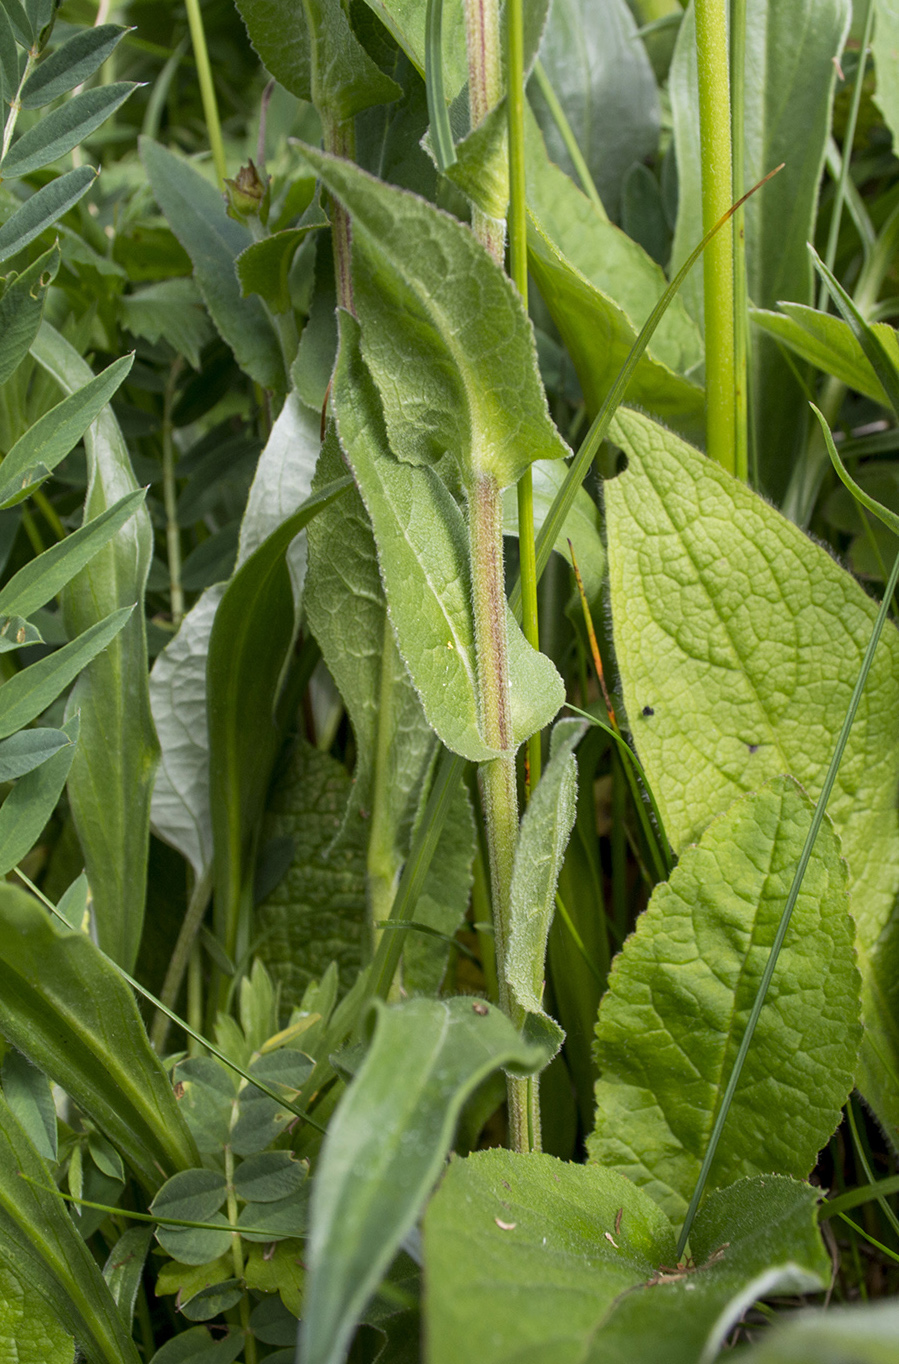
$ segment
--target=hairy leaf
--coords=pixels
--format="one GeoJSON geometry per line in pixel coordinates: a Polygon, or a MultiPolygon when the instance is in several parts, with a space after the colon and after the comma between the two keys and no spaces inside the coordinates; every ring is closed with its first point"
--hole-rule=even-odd
{"type": "Polygon", "coordinates": [[[121,82],[95,87],[81,92],[39,120],[13,143],[0,165],[4,179],[26,175],[62,157],[78,145],[123,103],[135,87],[132,82],[121,82]]]}
{"type": "Polygon", "coordinates": [[[23,109],[35,109],[45,106],[88,79],[112,53],[128,30],[116,24],[104,24],[78,31],[43,59],[33,70],[23,91],[22,104],[23,109]]]}
{"type": "Polygon", "coordinates": [[[43,186],[9,217],[0,229],[0,263],[16,254],[60,218],[81,199],[94,182],[97,173],[91,166],[80,166],[43,186]]]}

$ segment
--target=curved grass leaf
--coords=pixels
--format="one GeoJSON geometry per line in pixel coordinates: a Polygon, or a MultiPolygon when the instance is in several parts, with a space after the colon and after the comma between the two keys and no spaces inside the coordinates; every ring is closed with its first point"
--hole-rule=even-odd
{"type": "Polygon", "coordinates": [[[815,1220],[816,1190],[784,1178],[747,1180],[709,1198],[696,1220],[692,1250],[697,1270],[677,1271],[672,1228],[648,1195],[610,1171],[560,1162],[548,1155],[489,1150],[452,1163],[424,1219],[426,1333],[431,1364],[596,1364],[640,1359],[641,1364],[691,1364],[716,1358],[723,1340],[751,1303],[767,1294],[816,1290],[828,1280],[829,1266],[815,1220]]]}
{"type": "Polygon", "coordinates": [[[507,1066],[531,1073],[546,1060],[542,1049],[524,1044],[504,1014],[477,999],[459,997],[443,1001],[420,998],[391,1009],[379,1003],[375,1035],[365,1059],[331,1120],[314,1181],[306,1298],[299,1347],[305,1364],[337,1364],[364,1307],[412,1225],[441,1170],[463,1102],[491,1072],[507,1066]],[[403,1073],[403,1102],[396,1104],[397,1066],[403,1073]]]}
{"type": "Polygon", "coordinates": [[[27,353],[41,322],[46,293],[58,270],[60,255],[58,244],[54,244],[52,248],[8,281],[0,303],[0,384],[7,382],[27,353]]]}
{"type": "MultiPolygon", "coordinates": [[[[862,588],[824,551],[755,494],[646,418],[620,410],[612,434],[630,458],[627,472],[605,485],[615,651],[633,737],[675,852],[697,839],[705,825],[743,793],[784,771],[792,773],[814,800],[818,797],[877,612],[862,588]]],[[[899,887],[896,799],[899,779],[899,636],[888,624],[879,645],[828,808],[850,868],[851,909],[856,920],[865,1025],[859,1083],[895,1143],[899,1138],[899,1012],[896,992],[899,926],[892,910],[899,887]]]]}
{"type": "Polygon", "coordinates": [[[112,53],[129,30],[114,24],[105,24],[79,31],[59,46],[36,66],[25,85],[21,101],[23,109],[35,109],[45,106],[88,79],[112,53]]]}
{"type": "MultiPolygon", "coordinates": [[[[89,373],[88,381],[76,387],[60,402],[30,427],[16,442],[0,464],[0,503],[5,505],[26,495],[64,459],[113,396],[131,369],[133,354],[114,362],[96,377],[89,373]]],[[[53,334],[48,331],[36,341],[36,358],[42,355],[49,362],[52,350],[44,347],[53,334]]]]}
{"type": "Polygon", "coordinates": [[[75,678],[96,656],[106,649],[127,623],[133,608],[123,608],[88,629],[68,644],[16,674],[0,686],[0,738],[5,738],[34,720],[75,678]]]}
{"type": "MultiPolygon", "coordinates": [[[[614,963],[597,1022],[596,1054],[598,1069],[596,1128],[587,1145],[592,1159],[617,1169],[649,1191],[672,1218],[682,1215],[696,1179],[811,822],[813,806],[790,778],[780,777],[735,804],[708,827],[697,845],[686,848],[669,882],[657,887],[637,928],[614,963]]],[[[861,1030],[858,1019],[859,981],[853,954],[853,925],[848,913],[847,874],[831,827],[821,829],[712,1167],[711,1180],[719,1188],[742,1176],[773,1170],[804,1178],[839,1121],[840,1109],[852,1087],[861,1030]]]]}
{"type": "Polygon", "coordinates": [[[550,419],[538,368],[532,328],[515,289],[466,227],[417,197],[382,183],[348,163],[304,147],[304,154],[329,190],[345,205],[353,219],[354,295],[362,327],[362,349],[381,396],[391,449],[399,459],[414,464],[436,464],[449,450],[466,486],[478,475],[493,475],[501,487],[512,485],[535,460],[560,458],[569,453],[550,419]]]}
{"type": "Polygon", "coordinates": [[[19,778],[15,786],[0,807],[0,876],[4,876],[16,867],[33,847],[53,814],[60,797],[74,759],[79,734],[80,722],[77,712],[65,724],[60,732],[66,736],[67,744],[39,766],[19,778]]]}
{"type": "Polygon", "coordinates": [[[147,490],[139,489],[122,498],[109,508],[58,543],[51,546],[13,575],[0,590],[0,618],[14,614],[29,616],[53,597],[78,573],[143,504],[147,490]]]}
{"type": "Polygon", "coordinates": [[[82,91],[39,120],[13,143],[0,165],[0,171],[5,179],[26,175],[56,161],[77,146],[123,103],[136,86],[130,82],[119,82],[82,91]]]}
{"type": "MultiPolygon", "coordinates": [[[[390,616],[397,642],[429,722],[446,746],[472,761],[485,761],[497,755],[482,739],[479,729],[469,547],[462,511],[435,472],[426,466],[409,466],[394,459],[388,448],[377,395],[360,353],[358,324],[348,313],[340,313],[341,345],[333,380],[333,399],[339,435],[373,525],[390,616]]],[[[562,682],[549,659],[530,648],[510,612],[506,611],[513,737],[516,746],[555,716],[563,701],[562,682]]]]}
{"type": "MultiPolygon", "coordinates": [[[[0,1095],[0,1254],[15,1266],[16,1275],[37,1292],[93,1364],[139,1364],[139,1354],[95,1260],[56,1191],[51,1172],[24,1133],[4,1099],[0,1095]]],[[[5,900],[10,887],[0,888],[0,899],[5,900]]]]}
{"type": "Polygon", "coordinates": [[[153,1192],[170,1172],[198,1164],[198,1152],[179,1111],[168,1076],[151,1049],[131,991],[86,934],[57,928],[35,899],[10,884],[2,884],[0,888],[0,1023],[4,1036],[36,1066],[62,1086],[113,1141],[144,1186],[153,1192]]]}
{"type": "Polygon", "coordinates": [[[80,166],[52,181],[38,190],[0,227],[0,263],[16,254],[60,218],[81,199],[94,182],[97,172],[89,166],[80,166]]]}
{"type": "Polygon", "coordinates": [[[286,664],[295,633],[295,606],[285,556],[292,541],[318,512],[350,485],[346,478],[312,496],[258,547],[231,579],[216,612],[209,643],[207,665],[207,701],[210,762],[210,783],[216,893],[216,911],[222,945],[233,960],[236,953],[240,903],[247,871],[246,858],[263,806],[275,758],[283,740],[282,722],[276,714],[286,664]]]}
{"type": "Polygon", "coordinates": [[[261,300],[255,296],[242,299],[234,268],[235,258],[253,242],[249,227],[228,217],[222,197],[216,188],[189,164],[146,136],[140,138],[140,152],[153,192],[177,239],[191,258],[196,280],[216,327],[242,367],[261,386],[282,393],[285,388],[284,364],[278,338],[261,300]]]}
{"type": "MultiPolygon", "coordinates": [[[[888,401],[882,385],[847,322],[841,318],[800,304],[782,303],[778,313],[757,309],[751,311],[752,320],[767,333],[825,373],[833,375],[848,386],[886,406],[888,401]]],[[[873,328],[899,364],[899,350],[895,329],[881,322],[873,328]]]]}
{"type": "MultiPolygon", "coordinates": [[[[149,840],[150,799],[158,748],[150,714],[143,596],[152,553],[152,528],[146,506],[138,506],[115,535],[65,587],[62,600],[64,621],[70,638],[93,628],[99,614],[139,604],[117,639],[79,678],[68,705],[81,711],[81,742],[72,767],[67,789],[93,895],[95,924],[99,945],[126,969],[133,965],[142,933],[149,840]]],[[[89,523],[137,490],[128,451],[115,417],[107,405],[84,435],[89,470],[83,522],[89,523]]],[[[76,395],[95,379],[88,365],[62,337],[45,323],[31,351],[35,359],[67,393],[76,395]]]]}

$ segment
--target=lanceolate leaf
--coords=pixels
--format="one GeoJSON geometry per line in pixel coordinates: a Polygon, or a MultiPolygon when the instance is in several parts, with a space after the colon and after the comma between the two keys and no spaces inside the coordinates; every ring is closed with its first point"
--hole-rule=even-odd
{"type": "Polygon", "coordinates": [[[191,257],[196,280],[217,328],[242,367],[261,386],[283,393],[285,387],[284,364],[276,332],[259,297],[242,298],[234,269],[235,257],[253,241],[249,227],[228,217],[220,192],[188,163],[145,136],[140,142],[141,154],[154,194],[176,237],[191,257]]]}
{"type": "Polygon", "coordinates": [[[43,107],[88,79],[115,49],[128,30],[115,24],[105,24],[79,31],[59,46],[34,69],[25,87],[22,98],[22,107],[28,110],[43,107]]]}
{"type": "Polygon", "coordinates": [[[18,275],[10,279],[0,300],[0,383],[5,383],[26,355],[41,321],[46,293],[57,272],[60,256],[58,244],[52,247],[18,275]]]}
{"type": "MultiPolygon", "coordinates": [[[[333,399],[341,443],[350,460],[374,530],[392,625],[427,719],[447,747],[475,762],[495,756],[479,733],[468,539],[461,511],[444,484],[430,467],[408,467],[395,460],[388,449],[375,388],[359,353],[357,323],[347,314],[341,313],[341,347],[334,376],[333,399]]],[[[549,660],[529,647],[511,615],[507,613],[514,741],[516,745],[554,718],[563,700],[561,680],[549,660]]]]}
{"type": "Polygon", "coordinates": [[[51,1172],[25,1135],[5,1102],[0,1096],[0,1255],[15,1266],[16,1274],[39,1294],[93,1364],[139,1364],[140,1354],[93,1257],[56,1190],[51,1172]]]}
{"type": "Polygon", "coordinates": [[[672,1227],[646,1193],[608,1170],[563,1163],[545,1155],[489,1150],[453,1163],[427,1211],[424,1224],[426,1333],[430,1364],[599,1364],[639,1359],[642,1364],[692,1364],[717,1358],[722,1343],[752,1301],[772,1294],[814,1291],[827,1281],[831,1271],[816,1223],[816,1189],[776,1176],[744,1181],[709,1197],[695,1220],[691,1249],[695,1269],[677,1270],[672,1227]]]}
{"type": "Polygon", "coordinates": [[[89,166],[81,166],[59,177],[37,191],[0,228],[0,263],[21,250],[77,203],[92,185],[97,173],[89,166]]]}
{"type": "MultiPolygon", "coordinates": [[[[83,851],[94,900],[95,922],[99,945],[127,970],[134,964],[142,932],[149,837],[150,797],[158,751],[149,705],[143,596],[152,552],[152,531],[146,506],[138,506],[110,540],[63,590],[63,615],[70,637],[93,627],[99,615],[138,605],[116,642],[81,675],[68,705],[81,713],[81,740],[68,783],[69,800],[83,851]]],[[[83,520],[88,523],[138,489],[127,449],[114,414],[106,406],[84,437],[89,470],[83,520]]],[[[67,393],[76,393],[94,379],[90,368],[60,335],[44,323],[31,352],[67,393]]]]}
{"type": "Polygon", "coordinates": [[[355,298],[362,327],[363,354],[380,392],[391,449],[399,459],[415,464],[435,464],[449,451],[466,486],[478,475],[493,475],[502,488],[516,481],[535,459],[562,458],[568,451],[551,422],[538,372],[532,329],[515,288],[465,226],[415,196],[381,183],[348,163],[304,147],[304,153],[330,191],[344,203],[353,219],[355,298]]]}
{"type": "MultiPolygon", "coordinates": [[[[707,828],[698,845],[686,848],[669,882],[658,886],[633,935],[615,961],[598,1017],[596,1051],[598,1070],[596,1128],[587,1145],[593,1160],[612,1166],[646,1188],[673,1219],[682,1215],[692,1192],[811,821],[812,805],[790,778],[781,777],[739,801],[707,828]]],[[[853,1081],[859,1040],[858,988],[844,867],[831,827],[820,832],[709,1177],[716,1187],[742,1176],[771,1170],[806,1177],[835,1126],[853,1081]]]]}
{"type": "Polygon", "coordinates": [[[116,84],[97,86],[74,96],[52,112],[44,116],[14,142],[0,166],[4,179],[26,175],[62,157],[80,143],[120,106],[135,87],[133,83],[121,82],[116,84]]]}
{"type": "Polygon", "coordinates": [[[130,989],[85,933],[57,928],[37,901],[9,883],[0,886],[0,1022],[3,1035],[35,1065],[63,1087],[113,1141],[144,1186],[153,1192],[170,1173],[198,1164],[197,1150],[180,1114],[168,1076],[150,1046],[130,989]]]}
{"type": "MultiPolygon", "coordinates": [[[[672,846],[679,853],[738,796],[787,771],[816,799],[876,616],[875,604],[831,557],[750,490],[648,419],[621,409],[612,436],[629,456],[628,470],[605,487],[615,648],[631,730],[672,846]]],[[[899,885],[899,848],[896,805],[899,781],[899,636],[887,625],[878,648],[828,809],[849,865],[851,908],[857,924],[865,1027],[859,1084],[895,1141],[899,1135],[899,1037],[894,904],[899,885]]]]}
{"type": "Polygon", "coordinates": [[[62,729],[28,728],[0,741],[0,781],[8,782],[32,770],[72,741],[62,729]]]}
{"type": "Polygon", "coordinates": [[[40,766],[19,778],[15,786],[0,807],[0,876],[4,876],[16,867],[36,843],[57,805],[73,761],[79,732],[79,718],[76,712],[65,724],[62,731],[69,741],[65,747],[50,757],[40,766]]]}
{"type": "Polygon", "coordinates": [[[532,1071],[546,1060],[541,1049],[524,1044],[503,1014],[482,1001],[459,997],[443,1001],[418,998],[391,1010],[379,1004],[375,1036],[364,1062],[331,1121],[313,1185],[308,1288],[299,1344],[304,1364],[338,1364],[360,1314],[420,1210],[442,1168],[461,1106],[479,1083],[500,1066],[532,1071]],[[397,1065],[403,1072],[403,1103],[396,1105],[397,1065]]]}
{"type": "MultiPolygon", "coordinates": [[[[750,315],[755,323],[819,369],[840,379],[843,383],[885,405],[889,403],[881,383],[847,322],[842,318],[799,304],[782,303],[779,313],[755,308],[750,315]]],[[[899,365],[899,349],[895,329],[884,323],[874,325],[874,330],[899,365]]]]}

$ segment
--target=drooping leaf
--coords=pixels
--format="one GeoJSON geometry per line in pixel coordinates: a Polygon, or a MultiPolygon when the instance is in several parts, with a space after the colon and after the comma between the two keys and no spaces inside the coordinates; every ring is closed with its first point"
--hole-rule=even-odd
{"type": "Polygon", "coordinates": [[[29,1284],[21,1282],[6,1263],[0,1263],[0,1343],[11,1346],[15,1354],[6,1356],[18,1364],[73,1364],[75,1349],[73,1338],[61,1325],[51,1306],[29,1284]]]}
{"type": "MultiPolygon", "coordinates": [[[[678,853],[739,796],[786,770],[815,798],[819,793],[877,611],[860,586],[824,551],[755,494],[650,420],[620,409],[612,435],[629,457],[628,470],[605,487],[615,648],[631,730],[673,848],[678,853]]],[[[856,921],[865,1026],[859,1084],[895,1141],[899,1130],[899,1009],[895,998],[897,930],[893,907],[899,884],[896,795],[899,784],[899,638],[888,624],[881,639],[828,808],[849,865],[851,910],[856,921]]]]}
{"type": "MultiPolygon", "coordinates": [[[[757,325],[824,372],[835,376],[848,386],[872,398],[885,406],[889,405],[881,383],[847,323],[832,313],[823,313],[800,304],[783,303],[778,313],[753,308],[750,316],[757,325]]],[[[881,323],[874,326],[877,334],[899,364],[899,345],[894,328],[881,323]]]]}
{"type": "Polygon", "coordinates": [[[239,365],[261,386],[282,393],[285,388],[284,364],[277,335],[260,299],[254,297],[242,298],[234,270],[235,257],[253,241],[248,226],[228,217],[221,194],[188,163],[145,136],[140,141],[141,155],[153,192],[174,233],[192,260],[195,278],[217,329],[234,353],[239,365]]]}
{"type": "Polygon", "coordinates": [[[56,808],[75,756],[80,726],[80,716],[76,713],[65,722],[61,731],[68,741],[66,745],[33,770],[20,777],[0,808],[0,875],[6,875],[22,861],[37,841],[56,808]]]}
{"type": "MultiPolygon", "coordinates": [[[[781,300],[812,303],[812,273],[805,243],[813,237],[821,175],[830,129],[836,65],[848,31],[851,7],[847,0],[748,0],[745,27],[745,183],[734,188],[735,197],[745,192],[782,162],[786,167],[744,206],[748,293],[756,306],[768,309],[781,300]]],[[[751,354],[749,383],[762,489],[779,502],[808,420],[802,390],[771,339],[756,334],[751,354]]],[[[677,271],[701,238],[701,164],[694,18],[690,6],[679,30],[669,81],[678,171],[678,212],[670,269],[677,271]]],[[[704,325],[702,272],[696,268],[682,286],[681,295],[700,328],[704,325]]]]}
{"type": "MultiPolygon", "coordinates": [[[[17,496],[25,496],[64,459],[113,396],[131,369],[134,356],[126,356],[114,362],[98,376],[90,375],[85,383],[74,387],[65,398],[41,417],[18,439],[0,464],[0,502],[7,504],[17,496]]],[[[39,337],[35,344],[41,353],[45,353],[42,342],[39,337]]],[[[43,335],[43,343],[53,336],[48,329],[43,335]]]]}
{"type": "Polygon", "coordinates": [[[0,885],[0,1030],[40,1070],[61,1085],[107,1134],[148,1189],[156,1189],[167,1172],[197,1164],[196,1148],[181,1118],[168,1077],[151,1049],[130,989],[85,933],[56,928],[45,910],[34,899],[8,883],[0,885]]]}
{"type": "MultiPolygon", "coordinates": [[[[461,510],[435,472],[426,466],[409,466],[394,460],[387,445],[377,395],[359,351],[357,323],[347,314],[341,314],[341,347],[334,376],[333,399],[341,445],[348,454],[373,527],[392,626],[428,720],[446,746],[475,762],[495,756],[479,734],[468,539],[461,510]]],[[[561,682],[548,658],[530,649],[509,611],[507,617],[513,734],[516,745],[553,719],[563,699],[561,682]]]]}
{"type": "MultiPolygon", "coordinates": [[[[259,459],[241,523],[237,566],[241,566],[246,560],[280,524],[300,508],[312,491],[314,473],[321,444],[320,429],[320,414],[313,412],[301,402],[296,391],[288,394],[259,459]]],[[[287,557],[295,598],[299,601],[305,570],[305,535],[301,535],[288,549],[287,557]]],[[[335,480],[345,476],[346,469],[342,466],[334,472],[335,480]]]]}
{"type": "Polygon", "coordinates": [[[59,159],[78,145],[123,103],[135,87],[132,82],[120,82],[94,87],[77,94],[36,122],[13,143],[0,165],[4,179],[26,175],[59,159]]]}
{"type": "Polygon", "coordinates": [[[489,1150],[452,1163],[426,1214],[424,1225],[427,1331],[430,1364],[577,1364],[640,1359],[641,1364],[691,1364],[716,1357],[719,1345],[752,1300],[772,1293],[809,1291],[825,1283],[829,1270],[815,1219],[816,1190],[776,1177],[744,1182],[710,1196],[697,1217],[691,1244],[696,1271],[677,1270],[672,1227],[646,1193],[610,1171],[563,1163],[546,1155],[489,1150]]]}
{"type": "Polygon", "coordinates": [[[38,190],[0,227],[0,263],[16,254],[60,218],[83,197],[95,180],[97,172],[91,166],[81,166],[64,174],[38,190]]]}
{"type": "MultiPolygon", "coordinates": [[[[94,902],[94,921],[99,945],[128,970],[134,963],[142,933],[149,838],[150,801],[158,748],[149,706],[147,655],[143,599],[152,553],[152,527],[146,506],[139,506],[112,538],[63,590],[63,618],[70,638],[94,628],[99,616],[138,604],[115,642],[82,673],[68,703],[81,714],[81,741],[68,782],[69,801],[83,851],[94,902]]],[[[88,523],[138,489],[128,451],[113,412],[106,406],[85,434],[88,473],[83,522],[88,523]]],[[[60,335],[44,322],[31,353],[67,393],[76,393],[93,380],[91,369],[60,335]]]]}
{"type": "Polygon", "coordinates": [[[224,591],[223,583],[207,590],[183,620],[177,635],[155,659],[149,683],[153,720],[162,750],[151,803],[151,821],[156,834],[177,849],[190,863],[198,880],[203,877],[211,864],[213,849],[209,786],[208,732],[206,714],[206,668],[209,640],[215,613],[224,591]]]}
{"type": "Polygon", "coordinates": [[[58,245],[52,247],[19,274],[10,279],[0,300],[0,384],[7,381],[27,354],[41,321],[46,293],[57,273],[60,257],[58,245]]]}
{"type": "Polygon", "coordinates": [[[285,717],[276,714],[283,679],[282,672],[295,635],[295,607],[285,555],[292,541],[317,512],[345,490],[350,480],[343,480],[310,498],[254,551],[230,581],[216,612],[209,643],[207,662],[207,702],[216,902],[220,939],[229,955],[235,954],[240,898],[247,870],[246,858],[262,809],[275,758],[284,736],[285,717]]]}
{"type": "MultiPolygon", "coordinates": [[[[698,844],[685,849],[670,881],[657,887],[636,931],[614,962],[597,1024],[596,1052],[599,1069],[596,1127],[587,1145],[592,1159],[620,1170],[649,1191],[672,1218],[683,1213],[691,1195],[811,821],[812,805],[790,778],[779,777],[738,802],[707,827],[698,844]]],[[[836,1125],[853,1081],[859,1042],[858,989],[844,865],[831,827],[820,832],[710,1174],[713,1187],[765,1170],[806,1177],[836,1125]]]]}
{"type": "Polygon", "coordinates": [[[4,1100],[0,1095],[0,1255],[15,1266],[16,1276],[37,1293],[93,1364],[139,1364],[140,1357],[93,1256],[76,1227],[54,1185],[51,1172],[28,1139],[4,1100]]]}
{"type": "Polygon", "coordinates": [[[554,726],[550,762],[531,796],[521,824],[515,855],[510,893],[508,940],[505,961],[505,973],[515,1004],[526,1014],[525,1034],[541,1039],[557,1050],[565,1036],[555,1021],[542,1009],[547,940],[555,908],[557,882],[576,811],[577,767],[572,751],[584,732],[584,722],[565,720],[554,726]]]}
{"type": "Polygon", "coordinates": [[[372,106],[396,99],[402,91],[394,82],[383,74],[354,34],[347,15],[338,0],[290,0],[289,10],[271,0],[240,0],[239,8],[254,48],[273,75],[297,97],[311,101],[322,115],[343,121],[372,106]],[[291,37],[285,42],[285,27],[291,37]]]}
{"type": "Polygon", "coordinates": [[[88,79],[112,53],[128,30],[116,24],[104,24],[80,30],[57,47],[34,68],[25,86],[22,96],[22,108],[27,109],[40,108],[50,103],[88,79]]]}
{"type": "Polygon", "coordinates": [[[330,191],[344,203],[353,219],[354,295],[362,327],[362,352],[380,392],[391,449],[398,458],[413,464],[435,464],[449,451],[466,486],[477,476],[492,475],[502,488],[512,483],[537,459],[563,458],[567,451],[550,419],[538,370],[532,330],[518,295],[506,276],[463,225],[415,196],[382,183],[348,163],[304,147],[304,153],[330,191]]]}
{"type": "Polygon", "coordinates": [[[530,1072],[543,1062],[543,1049],[524,1045],[504,1015],[480,1001],[459,997],[447,1000],[415,999],[391,1010],[379,1004],[375,1035],[365,1060],[331,1120],[314,1181],[307,1289],[300,1340],[304,1364],[337,1364],[365,1304],[419,1212],[443,1164],[462,1103],[485,1077],[504,1065],[530,1072]],[[402,1062],[403,1105],[395,1104],[396,1066],[402,1062]]]}

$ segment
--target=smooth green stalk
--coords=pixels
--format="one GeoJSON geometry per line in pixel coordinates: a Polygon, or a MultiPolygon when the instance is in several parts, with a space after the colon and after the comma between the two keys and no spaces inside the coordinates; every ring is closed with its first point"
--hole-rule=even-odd
{"type": "Polygon", "coordinates": [[[183,363],[180,355],[172,365],[165,391],[162,430],[163,476],[164,502],[166,517],[166,538],[170,585],[171,622],[177,631],[184,616],[185,599],[181,581],[182,560],[175,477],[174,425],[172,417],[178,380],[183,363]]]}
{"type": "MultiPolygon", "coordinates": [[[[850,162],[862,93],[868,49],[872,35],[875,7],[871,0],[863,0],[864,25],[857,73],[852,96],[843,145],[844,151],[836,184],[834,201],[824,259],[829,270],[834,269],[843,209],[846,196],[850,162]]],[[[826,283],[822,279],[819,286],[817,306],[820,311],[828,311],[829,295],[826,283]]]]}
{"type": "Polygon", "coordinates": [[[592,176],[559,100],[541,63],[538,58],[533,69],[533,74],[545,102],[562,138],[563,142],[581,183],[581,188],[604,220],[607,216],[592,176]]]}
{"type": "Polygon", "coordinates": [[[444,173],[457,161],[444,90],[442,59],[442,22],[443,0],[427,0],[425,68],[427,100],[434,154],[440,172],[444,173]]]}
{"type": "Polygon", "coordinates": [[[895,1175],[849,1191],[820,1205],[818,1215],[819,1221],[826,1220],[858,1206],[899,1193],[899,1175],[895,1175]]]}
{"type": "Polygon", "coordinates": [[[199,0],[186,0],[186,7],[203,108],[215,170],[222,188],[227,175],[227,166],[211,68],[199,0]]]}
{"type": "Polygon", "coordinates": [[[780,952],[825,813],[878,644],[887,619],[891,600],[899,578],[899,554],[897,554],[878,614],[864,656],[832,758],[815,809],[810,829],[798,863],[778,928],[753,1004],[747,1024],[721,1103],[677,1246],[677,1259],[683,1254],[727,1117],[767,994],[780,952]]]}
{"type": "MultiPolygon", "coordinates": [[[[210,867],[204,876],[195,881],[161,989],[160,998],[168,1010],[174,1010],[195,941],[207,909],[212,891],[212,872],[210,867]]],[[[150,1034],[151,1042],[158,1055],[165,1050],[172,1014],[159,1010],[154,1018],[150,1034]]]]}
{"type": "MultiPolygon", "coordinates": [[[[851,1099],[846,1107],[846,1114],[850,1128],[856,1156],[870,1185],[874,1183],[874,1176],[858,1131],[855,1116],[853,1103],[851,1099]]],[[[881,1193],[876,1200],[885,1219],[897,1237],[899,1237],[899,1221],[884,1197],[881,1193]]]]}
{"type": "MultiPolygon", "coordinates": [[[[528,300],[525,135],[524,114],[524,42],[522,0],[507,0],[508,99],[510,196],[509,220],[510,275],[527,310],[528,300]]],[[[520,570],[522,587],[523,633],[535,651],[540,649],[534,521],[533,485],[532,471],[529,467],[517,485],[520,570]]],[[[527,744],[526,798],[539,781],[542,763],[541,736],[537,732],[527,744]]]]}
{"type": "MultiPolygon", "coordinates": [[[[695,9],[702,171],[702,220],[707,233],[730,207],[733,195],[726,0],[697,0],[695,9]]],[[[734,285],[734,247],[732,233],[720,233],[711,240],[703,257],[707,412],[707,453],[727,470],[734,473],[736,447],[734,285]]]]}
{"type": "MultiPolygon", "coordinates": [[[[735,343],[734,363],[735,385],[735,473],[744,482],[749,480],[749,371],[750,331],[745,241],[745,210],[742,205],[735,211],[733,219],[735,343]]],[[[732,190],[738,193],[742,192],[745,180],[745,68],[746,0],[732,0],[731,17],[732,147],[732,190]]],[[[752,481],[757,486],[758,472],[754,466],[752,481]]]]}

